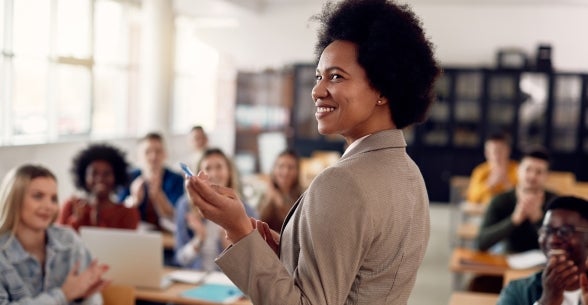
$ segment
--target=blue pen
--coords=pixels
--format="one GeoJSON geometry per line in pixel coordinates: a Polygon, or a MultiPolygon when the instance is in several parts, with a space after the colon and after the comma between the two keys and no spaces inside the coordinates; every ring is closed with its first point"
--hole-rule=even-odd
{"type": "Polygon", "coordinates": [[[179,164],[184,173],[189,177],[190,177],[194,176],[193,172],[190,169],[185,163],[179,162],[179,164]]]}

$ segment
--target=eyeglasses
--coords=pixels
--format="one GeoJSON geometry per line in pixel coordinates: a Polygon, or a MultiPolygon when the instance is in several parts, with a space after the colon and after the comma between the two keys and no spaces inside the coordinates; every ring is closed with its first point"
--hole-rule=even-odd
{"type": "Polygon", "coordinates": [[[548,236],[555,234],[560,238],[567,239],[571,238],[574,234],[579,233],[588,233],[588,227],[574,226],[568,225],[564,225],[559,227],[543,226],[539,228],[539,234],[543,235],[548,236]]]}

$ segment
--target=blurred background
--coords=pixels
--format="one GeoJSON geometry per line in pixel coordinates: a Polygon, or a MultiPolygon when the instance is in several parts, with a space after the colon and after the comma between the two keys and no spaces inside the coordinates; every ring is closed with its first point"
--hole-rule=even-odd
{"type": "MultiPolygon", "coordinates": [[[[68,170],[71,156],[88,142],[109,141],[124,149],[131,161],[137,160],[134,151],[137,138],[150,131],[160,131],[167,137],[170,163],[179,162],[189,149],[185,136],[193,125],[202,125],[208,133],[211,146],[218,146],[233,156],[244,176],[268,171],[278,150],[291,145],[305,158],[318,151],[341,152],[344,148],[341,138],[318,136],[310,93],[314,80],[314,50],[316,24],[309,18],[320,10],[325,1],[306,0],[0,0],[0,176],[22,162],[48,163],[62,181],[69,181],[68,170]]],[[[579,0],[406,0],[420,18],[446,72],[438,84],[438,101],[431,111],[429,121],[406,131],[410,154],[422,168],[433,202],[449,201],[449,181],[451,176],[469,174],[472,168],[483,160],[483,138],[497,128],[511,133],[514,158],[526,145],[542,144],[555,154],[553,169],[575,172],[577,180],[588,180],[585,156],[588,149],[586,110],[587,102],[588,41],[584,38],[588,23],[588,2],[579,0]]],[[[67,183],[60,183],[60,194],[71,194],[73,187],[67,183]]],[[[307,166],[307,171],[319,170],[321,165],[307,166]]]]}

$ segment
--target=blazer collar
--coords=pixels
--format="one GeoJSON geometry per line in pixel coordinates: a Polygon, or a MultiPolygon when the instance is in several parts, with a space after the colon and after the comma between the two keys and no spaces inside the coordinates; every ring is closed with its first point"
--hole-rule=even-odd
{"type": "Polygon", "coordinates": [[[344,155],[340,160],[344,160],[353,156],[360,153],[387,148],[403,148],[407,146],[402,130],[398,129],[393,129],[389,130],[386,130],[375,133],[365,138],[357,145],[351,148],[351,150],[347,151],[344,155]]]}

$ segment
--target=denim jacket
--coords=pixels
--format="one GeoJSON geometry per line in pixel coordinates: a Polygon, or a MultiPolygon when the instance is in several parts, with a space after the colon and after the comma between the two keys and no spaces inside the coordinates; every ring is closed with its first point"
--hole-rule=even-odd
{"type": "Polygon", "coordinates": [[[47,237],[45,266],[41,266],[38,260],[25,251],[19,241],[10,231],[0,235],[0,305],[71,305],[75,304],[94,305],[102,305],[102,299],[99,293],[93,295],[80,302],[67,302],[61,288],[68,274],[75,264],[79,262],[79,270],[84,270],[91,262],[90,254],[76,234],[71,229],[54,226],[50,226],[46,231],[47,237]]]}

